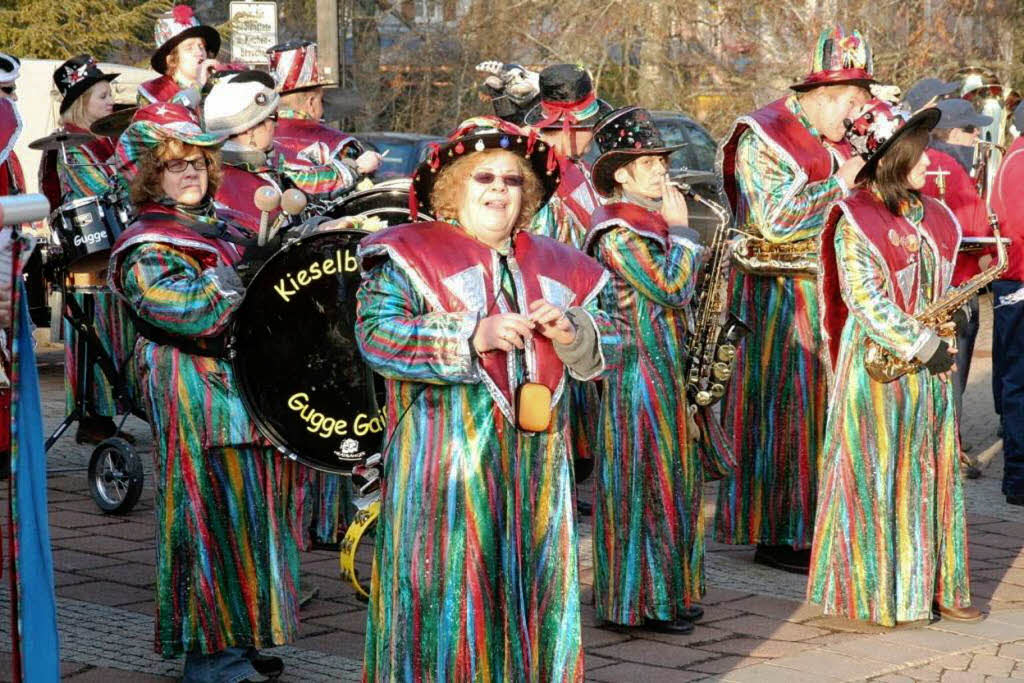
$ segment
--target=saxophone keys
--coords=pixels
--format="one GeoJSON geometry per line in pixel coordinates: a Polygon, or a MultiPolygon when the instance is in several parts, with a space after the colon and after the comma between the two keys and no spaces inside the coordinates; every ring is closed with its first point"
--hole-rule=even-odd
{"type": "Polygon", "coordinates": [[[722,344],[717,351],[718,361],[730,362],[736,357],[736,347],[732,344],[722,344]]]}
{"type": "Polygon", "coordinates": [[[710,405],[712,403],[713,399],[712,393],[706,390],[701,390],[696,393],[695,398],[696,403],[700,406],[703,407],[710,405]]]}
{"type": "Polygon", "coordinates": [[[724,396],[725,392],[725,385],[720,383],[716,383],[711,386],[711,392],[712,396],[716,399],[720,399],[724,396]]]}
{"type": "Polygon", "coordinates": [[[732,376],[732,370],[728,363],[718,362],[712,366],[712,375],[714,379],[720,382],[725,382],[732,376]]]}

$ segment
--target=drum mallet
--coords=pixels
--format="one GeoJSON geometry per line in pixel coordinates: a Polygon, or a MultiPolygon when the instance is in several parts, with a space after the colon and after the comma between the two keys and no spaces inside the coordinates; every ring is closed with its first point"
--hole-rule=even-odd
{"type": "Polygon", "coordinates": [[[269,239],[269,214],[280,206],[281,202],[281,193],[275,188],[269,185],[265,185],[256,190],[253,200],[255,205],[261,212],[259,230],[257,244],[261,247],[265,245],[269,239]]]}

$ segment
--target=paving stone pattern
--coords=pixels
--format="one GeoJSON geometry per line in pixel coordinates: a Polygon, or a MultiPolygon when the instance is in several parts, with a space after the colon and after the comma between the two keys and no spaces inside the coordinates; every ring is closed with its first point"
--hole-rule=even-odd
{"type": "MultiPolygon", "coordinates": [[[[1008,507],[999,492],[1001,468],[990,389],[990,301],[982,305],[982,327],[965,405],[964,435],[974,455],[985,454],[984,477],[966,483],[974,602],[990,614],[977,625],[940,621],[924,627],[891,630],[821,615],[818,609],[803,602],[805,578],[753,565],[751,548],[708,543],[706,617],[689,637],[598,628],[592,603],[591,519],[580,520],[583,633],[588,681],[680,681],[703,680],[772,682],[859,680],[896,681],[987,681],[1024,679],[1024,509],[1008,507]]],[[[140,502],[127,517],[102,515],[90,498],[85,475],[90,449],[74,444],[74,426],[48,454],[48,492],[61,639],[62,677],[74,681],[166,681],[181,675],[181,659],[164,660],[153,653],[154,528],[152,482],[148,479],[140,502]]],[[[339,578],[336,553],[317,551],[303,554],[302,589],[319,588],[319,597],[303,610],[300,640],[272,651],[286,660],[285,681],[357,681],[360,677],[366,607],[339,578]]],[[[39,355],[47,429],[52,429],[64,415],[60,348],[41,346],[39,355]]],[[[0,678],[9,677],[9,625],[6,581],[0,583],[0,678]]],[[[148,476],[152,470],[152,441],[146,424],[131,418],[124,428],[134,435],[148,476]]],[[[369,548],[361,548],[357,561],[362,575],[369,575],[369,548]]],[[[706,487],[705,510],[711,527],[715,486],[706,487]]],[[[589,483],[581,487],[584,496],[592,494],[589,483]]]]}

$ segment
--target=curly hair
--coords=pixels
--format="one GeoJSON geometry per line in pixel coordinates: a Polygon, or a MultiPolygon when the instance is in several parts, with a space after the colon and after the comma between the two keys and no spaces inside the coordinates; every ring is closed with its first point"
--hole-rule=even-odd
{"type": "Polygon", "coordinates": [[[220,185],[222,177],[219,150],[188,144],[176,139],[165,139],[155,147],[148,150],[138,162],[138,172],[131,184],[131,201],[137,206],[145,203],[157,201],[164,198],[165,194],[162,185],[163,163],[170,160],[186,158],[196,152],[200,153],[206,160],[208,181],[206,197],[213,197],[220,185]]]}
{"type": "Polygon", "coordinates": [[[466,186],[478,165],[487,159],[500,155],[510,155],[516,160],[516,164],[524,179],[520,211],[513,229],[517,231],[528,227],[535,213],[540,209],[543,196],[543,187],[533,168],[528,161],[518,154],[502,149],[487,149],[461,157],[441,170],[430,194],[430,202],[434,217],[439,220],[456,218],[466,186]]]}

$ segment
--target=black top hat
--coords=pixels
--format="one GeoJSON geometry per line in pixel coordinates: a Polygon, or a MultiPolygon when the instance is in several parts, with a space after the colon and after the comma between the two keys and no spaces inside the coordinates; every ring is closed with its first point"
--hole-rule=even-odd
{"type": "Polygon", "coordinates": [[[588,129],[613,109],[609,104],[597,98],[594,89],[592,78],[587,70],[573,64],[557,64],[545,68],[539,75],[540,103],[527,113],[524,120],[525,125],[542,128],[560,128],[564,127],[588,129]]]}
{"type": "Polygon", "coordinates": [[[601,154],[592,166],[592,179],[595,189],[605,197],[613,193],[616,183],[614,176],[616,170],[640,156],[667,155],[685,145],[666,145],[661,136],[648,111],[638,107],[632,106],[615,110],[599,121],[594,130],[594,140],[601,154]]]}
{"type": "Polygon", "coordinates": [[[857,183],[874,179],[878,164],[881,159],[899,139],[918,129],[932,130],[940,120],[941,112],[937,107],[926,108],[911,116],[902,108],[880,99],[871,99],[862,107],[854,119],[845,121],[846,129],[846,138],[853,148],[865,161],[865,165],[858,173],[855,179],[857,183]]]}
{"type": "Polygon", "coordinates": [[[202,25],[194,15],[192,8],[186,5],[177,5],[170,11],[161,16],[157,20],[154,32],[157,44],[157,48],[150,61],[152,68],[160,74],[166,74],[167,69],[166,58],[176,46],[185,40],[195,37],[201,37],[204,41],[207,53],[214,56],[220,51],[221,39],[220,35],[213,27],[202,25]]]}
{"type": "Polygon", "coordinates": [[[111,81],[118,77],[119,73],[104,74],[98,67],[96,61],[89,55],[83,54],[74,57],[66,61],[53,72],[53,80],[63,99],[60,106],[60,113],[64,114],[69,107],[94,84],[103,81],[111,81]]]}

